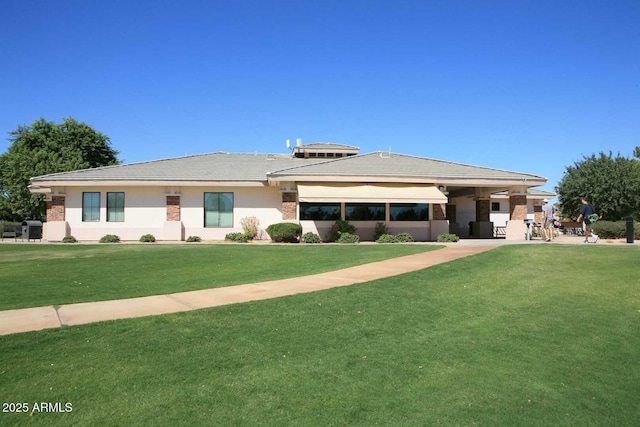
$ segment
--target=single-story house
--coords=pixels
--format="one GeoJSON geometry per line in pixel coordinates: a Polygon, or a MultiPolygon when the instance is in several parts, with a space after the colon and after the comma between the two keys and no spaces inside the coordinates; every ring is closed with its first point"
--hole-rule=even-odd
{"type": "Polygon", "coordinates": [[[116,234],[123,240],[138,240],[142,234],[153,234],[158,240],[177,241],[196,235],[205,240],[222,240],[228,232],[242,232],[241,219],[255,216],[263,229],[277,222],[298,222],[305,232],[314,232],[324,237],[337,218],[344,218],[357,227],[357,232],[364,241],[373,239],[375,223],[384,222],[391,233],[410,232],[416,240],[433,241],[442,233],[458,232],[471,224],[472,237],[493,238],[492,197],[505,197],[500,206],[507,213],[506,239],[523,240],[527,229],[523,220],[528,217],[530,189],[546,184],[546,178],[531,174],[494,169],[389,152],[359,153],[358,147],[329,143],[314,143],[294,146],[290,154],[242,154],[221,152],[52,174],[32,178],[31,191],[46,195],[47,209],[44,237],[50,241],[58,241],[69,234],[80,240],[97,240],[105,234],[116,234]]]}

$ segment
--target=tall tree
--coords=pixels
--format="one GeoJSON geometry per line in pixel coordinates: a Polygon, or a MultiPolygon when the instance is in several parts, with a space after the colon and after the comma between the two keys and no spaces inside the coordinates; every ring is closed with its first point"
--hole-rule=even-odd
{"type": "Polygon", "coordinates": [[[60,125],[40,118],[28,126],[20,126],[9,134],[12,145],[0,157],[0,214],[6,219],[14,220],[31,219],[43,219],[45,215],[45,206],[42,196],[31,194],[28,189],[32,177],[54,173],[119,164],[118,151],[112,149],[109,137],[95,130],[88,125],[70,118],[64,118],[60,125]]]}
{"type": "Polygon", "coordinates": [[[602,214],[605,219],[612,220],[619,220],[631,215],[637,218],[640,214],[640,160],[625,158],[619,154],[614,157],[610,151],[608,155],[602,152],[597,155],[584,156],[582,160],[567,168],[562,179],[556,188],[562,213],[569,217],[577,217],[581,206],[580,198],[584,195],[588,197],[598,213],[602,214]]]}

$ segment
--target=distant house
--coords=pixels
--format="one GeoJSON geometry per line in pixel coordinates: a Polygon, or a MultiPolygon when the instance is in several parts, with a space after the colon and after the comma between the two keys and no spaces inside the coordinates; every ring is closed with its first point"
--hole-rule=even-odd
{"type": "Polygon", "coordinates": [[[501,170],[387,152],[360,154],[357,147],[328,143],[316,143],[295,146],[290,154],[238,154],[221,152],[53,174],[32,178],[31,192],[45,194],[47,203],[46,240],[57,241],[70,234],[81,240],[97,240],[105,234],[117,234],[123,240],[138,240],[141,235],[151,233],[159,240],[180,241],[191,235],[207,240],[222,240],[227,233],[242,231],[240,223],[243,217],[257,217],[262,228],[277,222],[300,222],[305,232],[312,231],[324,237],[337,218],[346,219],[357,227],[357,232],[364,241],[373,239],[375,224],[384,221],[392,233],[409,232],[418,240],[433,241],[440,234],[472,228],[472,237],[489,238],[493,236],[492,203],[500,203],[500,212],[507,216],[507,239],[522,239],[525,233],[523,219],[528,217],[532,188],[546,184],[546,178],[531,174],[501,170]]]}

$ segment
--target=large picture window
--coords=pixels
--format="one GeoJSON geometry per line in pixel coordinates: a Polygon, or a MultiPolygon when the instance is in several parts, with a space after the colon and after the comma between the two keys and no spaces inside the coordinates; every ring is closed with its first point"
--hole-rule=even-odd
{"type": "Polygon", "coordinates": [[[411,203],[407,204],[390,204],[390,221],[425,221],[429,220],[429,204],[423,203],[411,203]]]}
{"type": "Polygon", "coordinates": [[[124,222],[124,192],[107,192],[107,222],[124,222]]]}
{"type": "Polygon", "coordinates": [[[98,222],[100,219],[100,192],[83,192],[82,209],[82,222],[98,222]]]}
{"type": "Polygon", "coordinates": [[[339,203],[300,203],[300,220],[336,220],[340,218],[341,207],[339,203]]]}
{"type": "Polygon", "coordinates": [[[210,227],[229,228],[233,227],[233,217],[234,197],[233,193],[220,192],[212,193],[206,192],[204,195],[204,223],[205,227],[210,227]]]}
{"type": "Polygon", "coordinates": [[[345,219],[349,221],[385,221],[385,204],[383,203],[376,204],[376,203],[371,204],[361,203],[348,203],[345,207],[345,219]]]}

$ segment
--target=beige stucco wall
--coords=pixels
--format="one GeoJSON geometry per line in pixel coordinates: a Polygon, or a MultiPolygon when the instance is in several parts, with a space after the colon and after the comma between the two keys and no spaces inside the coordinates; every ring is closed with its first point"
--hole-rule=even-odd
{"type": "MultiPolygon", "coordinates": [[[[233,232],[243,232],[240,221],[244,218],[253,216],[259,219],[261,230],[266,229],[270,224],[282,222],[281,203],[281,194],[278,187],[200,187],[181,189],[181,213],[185,231],[185,237],[196,234],[205,240],[223,240],[226,234],[233,232]],[[203,208],[204,198],[204,192],[234,192],[234,214],[233,218],[234,228],[204,228],[204,212],[203,208]]],[[[262,238],[269,239],[265,231],[262,238]]]]}
{"type": "MultiPolygon", "coordinates": [[[[205,240],[223,240],[227,233],[243,231],[240,223],[243,217],[253,216],[257,217],[263,230],[272,223],[282,222],[281,205],[281,195],[278,188],[266,187],[199,187],[183,188],[179,190],[181,217],[180,223],[167,221],[166,198],[167,194],[164,187],[66,187],[66,225],[52,223],[47,227],[52,230],[64,230],[78,239],[84,241],[98,240],[106,234],[116,234],[123,240],[138,240],[144,234],[151,233],[159,240],[179,240],[195,234],[205,240]],[[234,192],[234,228],[204,228],[204,192],[234,192]],[[106,222],[106,200],[108,192],[125,192],[124,222],[106,222]],[[100,220],[96,222],[82,222],[82,193],[86,192],[100,192],[100,220]]],[[[54,241],[63,238],[56,233],[54,241]]]]}

